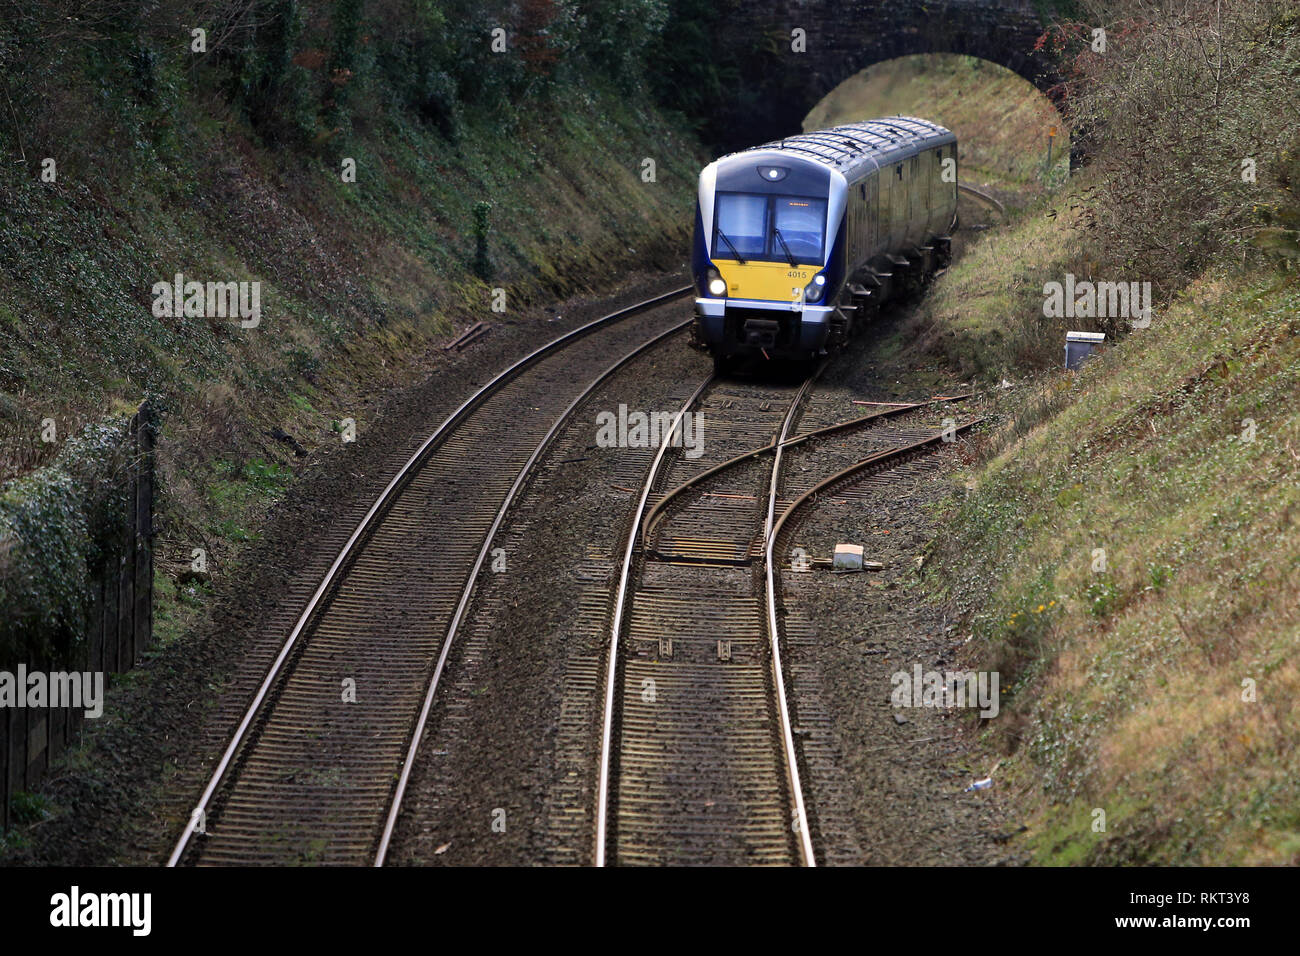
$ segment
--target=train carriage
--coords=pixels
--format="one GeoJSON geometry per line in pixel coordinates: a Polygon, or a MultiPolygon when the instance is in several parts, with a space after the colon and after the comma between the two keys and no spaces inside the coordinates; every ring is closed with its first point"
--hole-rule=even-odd
{"type": "Polygon", "coordinates": [[[956,138],[949,130],[922,119],[898,116],[802,134],[725,156],[706,167],[700,175],[692,263],[696,292],[693,342],[711,352],[719,365],[744,355],[796,359],[813,357],[843,345],[890,297],[915,289],[949,261],[957,204],[956,138]]]}

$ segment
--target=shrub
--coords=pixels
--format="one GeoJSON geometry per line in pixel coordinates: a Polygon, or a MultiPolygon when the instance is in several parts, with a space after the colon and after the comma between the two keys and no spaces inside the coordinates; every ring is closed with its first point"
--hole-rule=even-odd
{"type": "MultiPolygon", "coordinates": [[[[1084,0],[1087,20],[1055,28],[1050,40],[1068,61],[1075,126],[1087,131],[1090,155],[1101,173],[1094,208],[1097,230],[1111,269],[1133,270],[1166,291],[1179,287],[1213,262],[1240,261],[1256,254],[1252,240],[1274,215],[1294,207],[1294,197],[1285,189],[1286,170],[1300,140],[1300,14],[1292,0],[1262,0],[1247,5],[1210,0],[1084,0]],[[1103,24],[1107,32],[1105,53],[1091,49],[1092,28],[1103,24]]],[[[1286,235],[1265,234],[1285,248],[1286,235]]]]}
{"type": "Polygon", "coordinates": [[[0,604],[6,611],[0,619],[0,665],[16,662],[64,664],[73,662],[84,643],[89,584],[101,571],[125,532],[126,486],[121,477],[128,462],[125,442],[126,421],[88,425],[79,435],[68,441],[52,463],[10,482],[0,490],[0,604]]]}

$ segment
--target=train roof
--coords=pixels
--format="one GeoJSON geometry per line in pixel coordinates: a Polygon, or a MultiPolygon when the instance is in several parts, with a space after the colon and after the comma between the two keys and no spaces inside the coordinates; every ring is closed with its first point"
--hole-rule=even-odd
{"type": "Polygon", "coordinates": [[[865,165],[871,168],[911,155],[923,149],[955,143],[956,138],[948,129],[924,119],[900,115],[833,127],[828,129],[799,134],[737,152],[725,158],[731,160],[759,153],[783,153],[823,165],[854,179],[859,167],[865,165]]]}

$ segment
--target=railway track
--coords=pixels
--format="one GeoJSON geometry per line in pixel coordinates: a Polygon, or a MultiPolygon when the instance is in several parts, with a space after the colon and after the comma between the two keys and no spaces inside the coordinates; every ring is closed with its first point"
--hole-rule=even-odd
{"type": "Polygon", "coordinates": [[[826,770],[829,732],[819,732],[813,705],[800,724],[791,699],[792,680],[783,662],[778,564],[793,512],[862,471],[921,454],[953,432],[910,420],[928,412],[934,403],[885,406],[845,422],[843,404],[808,401],[819,370],[797,385],[780,386],[706,382],[677,414],[696,408],[704,415],[707,451],[699,462],[661,452],[649,468],[623,556],[610,627],[598,786],[594,863],[817,865],[817,832],[831,822],[846,829],[846,820],[819,820],[806,803],[801,768],[809,761],[826,770]],[[875,450],[871,460],[822,486],[807,468],[792,475],[783,467],[796,447],[838,440],[859,430],[852,447],[875,450]]]}
{"type": "Polygon", "coordinates": [[[415,452],[375,500],[316,588],[246,709],[169,858],[168,865],[266,863],[383,864],[427,718],[478,576],[511,503],[573,410],[618,368],[689,323],[667,304],[690,291],[686,287],[613,313],[559,338],[507,368],[455,411],[415,452]]]}
{"type": "Polygon", "coordinates": [[[689,563],[667,563],[635,550],[640,528],[657,487],[672,488],[681,475],[696,476],[745,451],[786,436],[814,377],[798,383],[766,385],[707,381],[678,414],[695,408],[705,421],[705,453],[695,462],[677,454],[666,468],[663,448],[648,473],[624,554],[615,597],[606,672],[594,859],[595,864],[811,864],[796,766],[790,763],[781,739],[789,721],[775,687],[750,570],[742,564],[763,517],[761,465],[757,485],[739,482],[713,499],[707,518],[711,547],[696,549],[689,563]]]}

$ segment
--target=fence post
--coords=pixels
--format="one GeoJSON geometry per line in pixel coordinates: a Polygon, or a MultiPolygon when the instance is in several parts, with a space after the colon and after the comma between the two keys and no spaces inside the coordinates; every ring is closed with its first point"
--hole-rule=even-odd
{"type": "Polygon", "coordinates": [[[88,654],[88,666],[92,671],[105,669],[105,610],[106,600],[105,585],[108,567],[106,561],[97,573],[96,579],[91,582],[91,600],[89,617],[88,654]]]}
{"type": "Polygon", "coordinates": [[[153,549],[153,508],[154,463],[153,459],[154,417],[152,406],[146,401],[137,413],[136,446],[137,454],[133,489],[136,506],[136,518],[134,536],[136,556],[135,593],[135,616],[136,656],[152,646],[153,549]]]}
{"type": "Polygon", "coordinates": [[[50,708],[46,707],[27,709],[27,740],[28,780],[26,789],[31,790],[44,778],[49,767],[49,730],[50,708]]]}
{"type": "Polygon", "coordinates": [[[12,717],[10,725],[11,767],[11,792],[15,793],[27,789],[28,771],[28,708],[16,708],[11,711],[12,717]]]}
{"type": "Polygon", "coordinates": [[[10,823],[9,814],[11,793],[10,776],[10,762],[11,719],[12,709],[5,708],[0,711],[0,726],[3,730],[3,736],[0,736],[0,829],[7,829],[10,823]]]}
{"type": "Polygon", "coordinates": [[[118,668],[120,620],[120,584],[121,566],[120,557],[115,551],[106,555],[106,568],[104,586],[105,599],[103,608],[104,652],[103,666],[106,673],[116,672],[118,668]]]}
{"type": "MultiPolygon", "coordinates": [[[[118,670],[124,672],[133,667],[135,642],[134,627],[134,597],[136,504],[133,487],[130,486],[123,529],[119,542],[120,553],[119,564],[119,641],[118,670]]],[[[130,440],[133,444],[134,426],[130,440]]]]}
{"type": "Polygon", "coordinates": [[[63,753],[67,746],[67,727],[70,708],[66,701],[60,707],[51,707],[48,711],[47,770],[52,760],[58,755],[63,753]]]}

